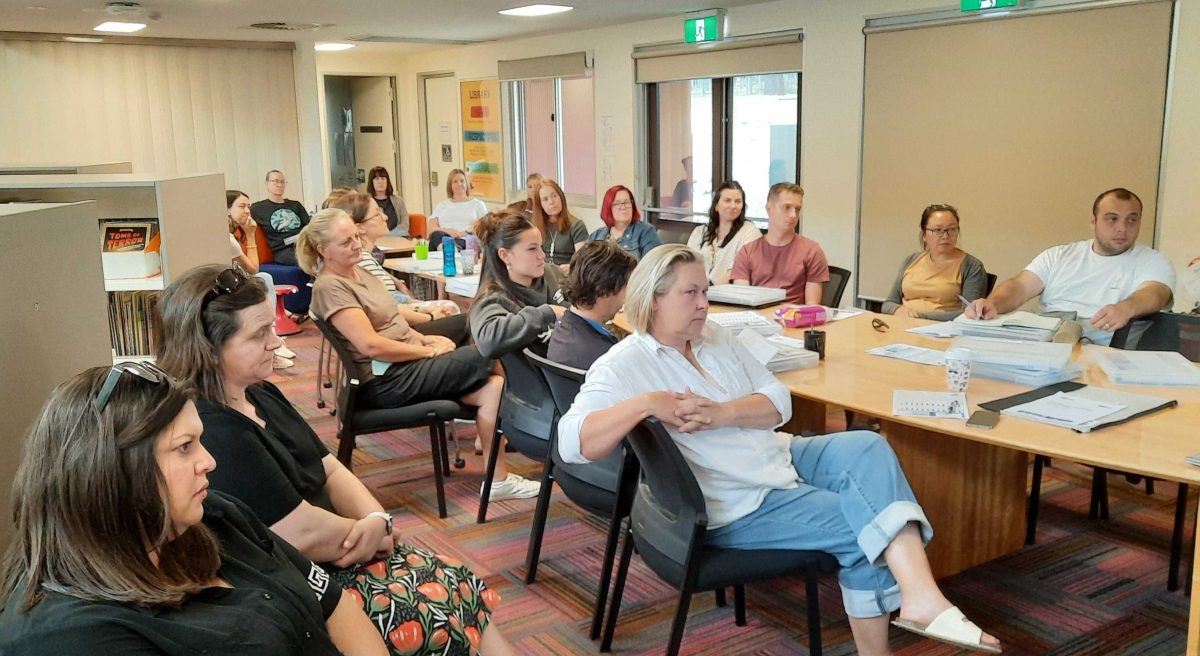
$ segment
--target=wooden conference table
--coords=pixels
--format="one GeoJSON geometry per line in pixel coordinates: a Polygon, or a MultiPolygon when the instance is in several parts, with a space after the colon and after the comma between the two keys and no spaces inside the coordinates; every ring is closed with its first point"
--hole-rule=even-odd
{"type": "Polygon", "coordinates": [[[387,256],[395,256],[409,254],[414,252],[416,241],[409,238],[394,236],[386,236],[379,238],[376,242],[376,246],[387,256]]]}
{"type": "MultiPolygon", "coordinates": [[[[934,526],[935,538],[927,551],[936,576],[944,577],[1018,550],[1024,543],[1028,464],[1033,453],[1200,486],[1200,468],[1186,464],[1185,457],[1200,450],[1200,390],[1192,388],[1121,386],[1129,391],[1179,400],[1178,406],[1117,426],[1085,434],[1004,415],[993,430],[968,428],[963,420],[890,416],[894,389],[945,391],[944,369],[867,354],[865,350],[897,342],[945,350],[950,342],[904,331],[927,321],[866,313],[820,327],[826,332],[826,358],[818,367],[777,374],[792,392],[794,412],[790,428],[823,432],[827,405],[836,405],[880,419],[882,432],[896,452],[920,502],[934,526]],[[879,317],[891,327],[885,333],[875,330],[870,319],[879,317]]],[[[973,376],[967,394],[971,406],[1031,389],[1026,386],[973,376]]],[[[1104,387],[1114,386],[1092,359],[1092,353],[1103,347],[1077,345],[1072,358],[1085,364],[1084,383],[1104,387]]],[[[1200,593],[1192,596],[1187,654],[1200,654],[1200,593]]],[[[784,331],[791,337],[802,338],[802,329],[784,331]]],[[[1193,581],[1200,583],[1199,568],[1193,581]]]]}

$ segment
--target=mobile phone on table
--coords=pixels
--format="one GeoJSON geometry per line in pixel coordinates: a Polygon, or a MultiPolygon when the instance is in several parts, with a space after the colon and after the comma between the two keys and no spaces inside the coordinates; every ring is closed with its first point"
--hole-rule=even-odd
{"type": "Polygon", "coordinates": [[[989,429],[994,428],[999,421],[1000,415],[998,412],[981,409],[974,412],[967,421],[967,426],[976,428],[989,429]]]}

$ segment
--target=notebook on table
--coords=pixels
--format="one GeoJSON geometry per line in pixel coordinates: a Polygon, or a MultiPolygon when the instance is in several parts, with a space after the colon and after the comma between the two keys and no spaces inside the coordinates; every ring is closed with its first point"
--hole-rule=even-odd
{"type": "Polygon", "coordinates": [[[762,307],[782,303],[786,297],[786,292],[783,288],[763,287],[746,285],[723,284],[711,286],[708,290],[708,301],[715,303],[753,307],[762,307]]]}

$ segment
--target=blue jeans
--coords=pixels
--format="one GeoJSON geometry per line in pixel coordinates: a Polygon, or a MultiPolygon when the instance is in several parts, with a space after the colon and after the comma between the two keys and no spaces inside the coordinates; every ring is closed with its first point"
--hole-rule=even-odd
{"type": "Polygon", "coordinates": [[[797,488],[772,490],[755,512],[707,533],[706,542],[711,546],[733,549],[796,549],[825,551],[836,557],[841,566],[839,577],[845,609],[849,617],[872,618],[899,609],[900,590],[881,554],[908,522],[917,522],[925,544],[932,538],[932,527],[918,503],[890,446],[878,434],[867,431],[851,431],[810,438],[794,438],[791,444],[792,463],[802,481],[797,488]]]}

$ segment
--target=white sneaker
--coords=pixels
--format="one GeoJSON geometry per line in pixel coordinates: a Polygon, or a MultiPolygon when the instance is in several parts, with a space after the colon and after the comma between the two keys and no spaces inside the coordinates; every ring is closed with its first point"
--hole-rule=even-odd
{"type": "Polygon", "coordinates": [[[297,355],[287,347],[286,342],[286,338],[280,338],[283,343],[275,352],[276,355],[281,356],[288,359],[294,359],[297,355]]]}
{"type": "Polygon", "coordinates": [[[273,360],[273,369],[286,369],[295,366],[295,363],[291,360],[276,353],[273,360]]]}
{"type": "Polygon", "coordinates": [[[515,474],[510,473],[503,481],[493,482],[489,497],[490,501],[500,501],[512,499],[523,499],[536,497],[540,491],[540,482],[529,480],[515,474]]]}

